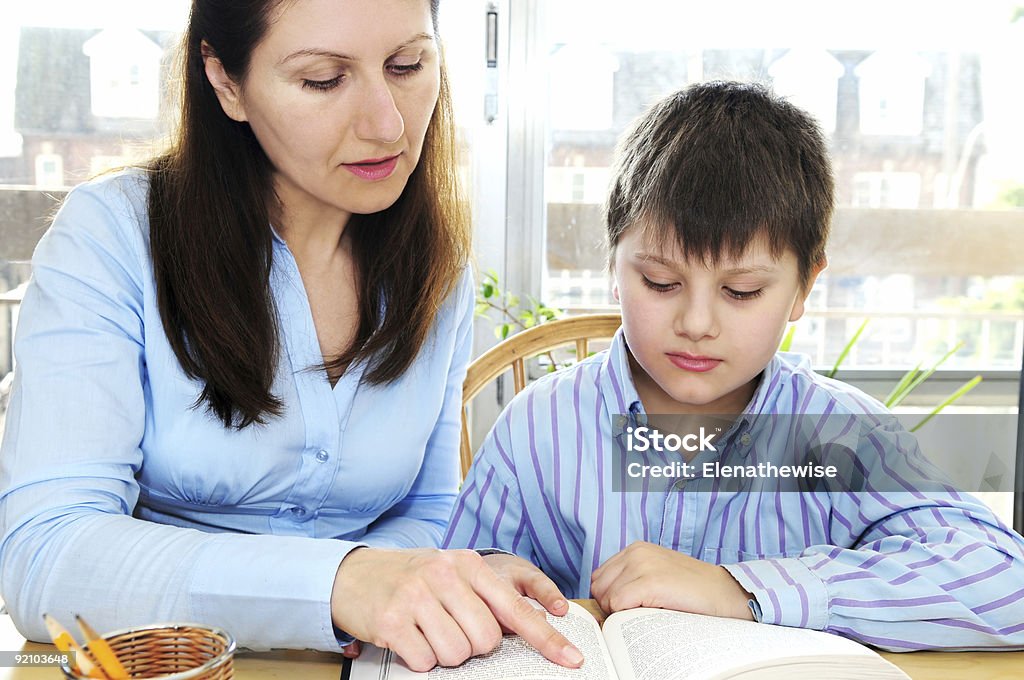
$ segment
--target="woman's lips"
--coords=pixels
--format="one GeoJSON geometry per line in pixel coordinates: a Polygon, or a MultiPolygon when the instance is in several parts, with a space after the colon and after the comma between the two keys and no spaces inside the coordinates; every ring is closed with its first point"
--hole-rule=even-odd
{"type": "Polygon", "coordinates": [[[669,353],[667,355],[670,361],[677,367],[684,370],[694,372],[706,372],[711,370],[718,366],[722,360],[704,356],[692,355],[685,353],[669,353]]]}
{"type": "Polygon", "coordinates": [[[360,178],[372,181],[382,180],[390,176],[394,172],[400,154],[395,156],[379,159],[370,159],[353,163],[346,163],[342,164],[345,168],[360,178]]]}

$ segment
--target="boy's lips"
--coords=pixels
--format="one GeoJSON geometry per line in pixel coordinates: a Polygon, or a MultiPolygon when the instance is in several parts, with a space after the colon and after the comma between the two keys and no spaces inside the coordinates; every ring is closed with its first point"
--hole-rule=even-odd
{"type": "Polygon", "coordinates": [[[706,356],[690,354],[685,353],[666,353],[666,355],[675,366],[681,369],[692,372],[706,372],[711,370],[718,366],[722,360],[706,356]]]}

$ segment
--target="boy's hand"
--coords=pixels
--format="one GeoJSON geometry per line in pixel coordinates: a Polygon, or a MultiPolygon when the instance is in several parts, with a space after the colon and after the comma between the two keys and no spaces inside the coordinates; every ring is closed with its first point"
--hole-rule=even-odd
{"type": "Polygon", "coordinates": [[[536,600],[555,616],[564,616],[568,611],[568,603],[553,581],[532,563],[518,556],[503,554],[490,554],[485,556],[484,560],[494,573],[511,584],[521,594],[536,600]]]}
{"type": "Polygon", "coordinates": [[[669,549],[646,542],[635,542],[609,559],[592,574],[591,592],[604,611],[610,613],[621,610],[639,607],[651,607],[748,620],[754,620],[747,603],[752,597],[723,567],[707,563],[669,549]]]}

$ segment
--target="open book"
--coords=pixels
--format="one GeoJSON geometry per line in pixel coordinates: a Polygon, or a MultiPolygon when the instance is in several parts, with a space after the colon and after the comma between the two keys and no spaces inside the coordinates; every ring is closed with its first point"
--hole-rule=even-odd
{"type": "Polygon", "coordinates": [[[586,660],[580,669],[566,669],[548,661],[516,635],[506,635],[497,650],[453,668],[438,667],[426,673],[414,673],[389,651],[366,645],[359,659],[352,663],[349,680],[409,680],[422,677],[431,680],[549,680],[568,678],[587,680],[625,680],[720,679],[731,678],[838,679],[909,678],[900,669],[860,643],[822,632],[657,609],[632,609],[610,615],[602,628],[582,606],[570,602],[570,612],[562,618],[548,614],[548,620],[581,650],[586,660]]]}

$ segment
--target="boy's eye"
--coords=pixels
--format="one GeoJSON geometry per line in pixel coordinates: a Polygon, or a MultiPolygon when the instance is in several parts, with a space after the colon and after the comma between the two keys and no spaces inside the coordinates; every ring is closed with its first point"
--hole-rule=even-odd
{"type": "Polygon", "coordinates": [[[647,287],[657,292],[667,292],[673,289],[678,284],[672,283],[659,283],[650,279],[645,275],[641,275],[643,284],[647,287]]]}
{"type": "Polygon", "coordinates": [[[333,89],[341,83],[344,77],[344,74],[339,74],[333,78],[322,80],[303,79],[302,84],[302,88],[309,89],[320,91],[328,91],[333,89]]]}
{"type": "Polygon", "coordinates": [[[763,294],[763,288],[749,291],[744,291],[738,290],[728,287],[724,287],[724,289],[729,296],[737,300],[748,300],[756,298],[763,294]]]}

